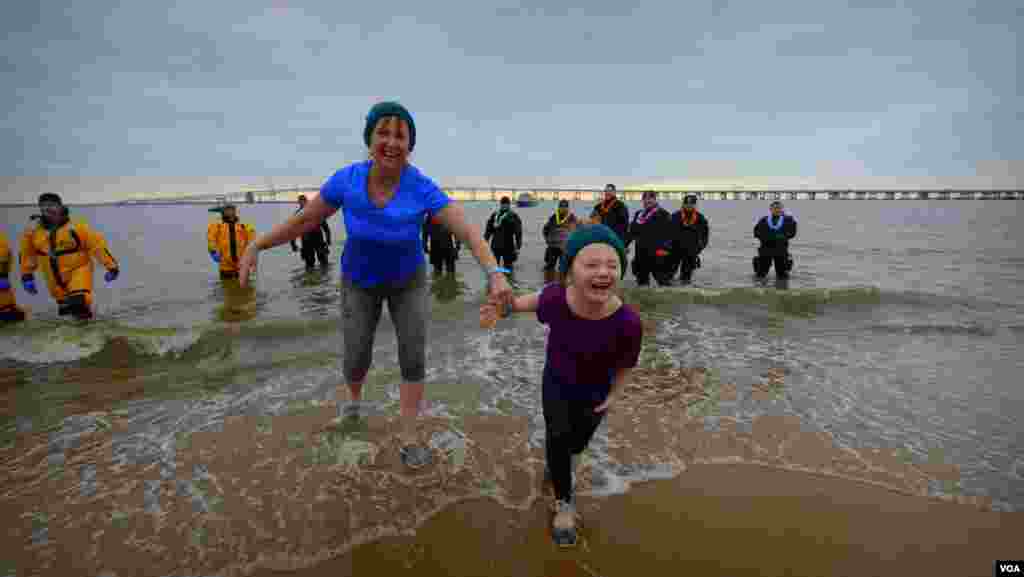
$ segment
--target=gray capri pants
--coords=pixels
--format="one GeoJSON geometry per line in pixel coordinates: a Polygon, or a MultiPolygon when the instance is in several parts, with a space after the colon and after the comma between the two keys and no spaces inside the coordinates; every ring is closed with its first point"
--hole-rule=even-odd
{"type": "Polygon", "coordinates": [[[341,300],[344,348],[343,370],[345,379],[350,383],[363,383],[371,365],[375,333],[381,316],[383,301],[387,301],[389,313],[396,332],[399,350],[399,361],[402,379],[406,382],[422,382],[425,378],[425,352],[429,295],[426,282],[426,266],[420,266],[415,274],[408,280],[398,283],[388,283],[369,288],[360,287],[342,274],[341,300]]]}

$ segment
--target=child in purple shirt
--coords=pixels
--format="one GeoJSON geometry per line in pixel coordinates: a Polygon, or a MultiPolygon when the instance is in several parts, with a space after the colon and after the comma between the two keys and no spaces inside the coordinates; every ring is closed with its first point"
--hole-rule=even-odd
{"type": "MultiPolygon", "coordinates": [[[[542,387],[547,469],[555,494],[555,516],[552,523],[552,538],[558,545],[571,546],[576,543],[576,517],[572,470],[575,458],[584,450],[632,369],[637,365],[642,341],[642,323],[635,310],[622,302],[615,292],[616,284],[625,271],[625,251],[621,239],[605,225],[587,225],[579,228],[570,235],[560,265],[566,284],[548,284],[539,292],[514,298],[511,312],[536,312],[538,320],[550,327],[542,387]]],[[[481,306],[481,321],[484,326],[494,325],[500,315],[497,304],[489,302],[481,306]]]]}

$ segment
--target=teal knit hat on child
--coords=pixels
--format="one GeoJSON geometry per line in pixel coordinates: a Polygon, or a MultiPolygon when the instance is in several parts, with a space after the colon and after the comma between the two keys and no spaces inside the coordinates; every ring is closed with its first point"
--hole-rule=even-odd
{"type": "Polygon", "coordinates": [[[613,230],[602,224],[594,224],[579,226],[567,239],[565,251],[560,260],[560,270],[561,274],[567,274],[575,257],[585,246],[595,243],[606,243],[615,249],[619,257],[621,268],[621,274],[623,279],[626,271],[626,252],[623,242],[613,230]]]}
{"type": "Polygon", "coordinates": [[[370,110],[366,118],[366,123],[364,129],[364,142],[368,147],[370,144],[371,136],[379,120],[385,117],[394,116],[400,118],[405,121],[408,126],[409,132],[409,150],[412,151],[415,145],[416,139],[416,128],[411,113],[403,106],[397,102],[389,101],[376,103],[370,110]]]}

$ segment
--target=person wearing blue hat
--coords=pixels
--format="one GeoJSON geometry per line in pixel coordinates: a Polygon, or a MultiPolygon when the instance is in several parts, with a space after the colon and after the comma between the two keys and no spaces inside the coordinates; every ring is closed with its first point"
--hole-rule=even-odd
{"type": "Polygon", "coordinates": [[[789,242],[797,235],[797,221],[790,215],[785,214],[783,204],[779,201],[773,201],[770,206],[771,214],[760,219],[754,229],[754,235],[760,242],[758,255],[754,257],[753,266],[757,279],[764,279],[774,263],[777,279],[787,279],[793,264],[792,258],[789,252],[789,242]]]}
{"type": "Polygon", "coordinates": [[[400,391],[400,458],[406,466],[416,469],[432,462],[430,449],[416,440],[415,427],[424,396],[427,323],[430,309],[421,228],[428,215],[453,232],[471,251],[484,271],[490,299],[505,304],[513,297],[503,268],[499,268],[478,227],[468,222],[461,206],[449,198],[434,182],[408,161],[417,143],[416,125],[410,112],[398,102],[378,102],[367,113],[363,136],[370,158],[341,168],[325,181],[319,193],[308,200],[305,209],[252,242],[241,259],[239,278],[244,289],[262,251],[283,244],[315,229],[338,210],[343,211],[346,238],[341,257],[343,360],[343,377],[347,386],[349,403],[342,405],[346,387],[339,384],[337,392],[343,420],[359,420],[363,384],[371,367],[374,339],[385,300],[395,327],[402,380],[400,391]]]}
{"type": "Polygon", "coordinates": [[[588,445],[608,408],[612,405],[638,363],[643,337],[643,327],[637,311],[618,297],[618,282],[624,274],[626,263],[625,247],[620,237],[606,225],[582,225],[570,234],[559,264],[565,282],[547,284],[541,291],[516,297],[506,310],[491,300],[481,306],[481,325],[486,328],[494,326],[499,318],[513,312],[533,312],[541,323],[549,326],[542,383],[542,400],[545,429],[546,476],[555,493],[551,532],[553,541],[560,546],[574,546],[577,541],[577,517],[574,488],[575,461],[588,445]]]}

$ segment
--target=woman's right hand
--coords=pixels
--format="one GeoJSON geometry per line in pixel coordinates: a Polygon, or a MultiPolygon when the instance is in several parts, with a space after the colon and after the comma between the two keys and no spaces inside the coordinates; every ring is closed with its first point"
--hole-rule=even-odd
{"type": "Polygon", "coordinates": [[[242,288],[246,288],[248,284],[250,275],[257,268],[260,249],[256,247],[256,242],[249,244],[238,264],[239,269],[239,283],[242,288]]]}

